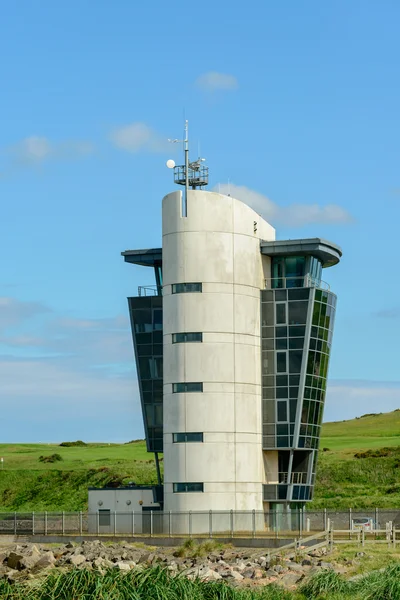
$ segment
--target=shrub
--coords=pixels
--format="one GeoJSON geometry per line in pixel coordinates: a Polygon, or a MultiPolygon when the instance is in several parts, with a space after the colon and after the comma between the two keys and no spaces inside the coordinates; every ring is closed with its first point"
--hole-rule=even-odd
{"type": "Polygon", "coordinates": [[[331,569],[327,570],[323,570],[312,577],[300,587],[300,591],[308,598],[329,598],[335,594],[344,596],[351,591],[351,584],[344,580],[341,576],[331,569]]]}
{"type": "Polygon", "coordinates": [[[61,455],[57,453],[47,456],[43,456],[42,454],[39,458],[39,461],[45,463],[53,463],[58,461],[62,461],[63,459],[61,455]]]}
{"type": "Polygon", "coordinates": [[[83,447],[87,446],[87,444],[81,440],[76,440],[78,441],[70,442],[63,442],[59,444],[62,447],[83,447]]]}

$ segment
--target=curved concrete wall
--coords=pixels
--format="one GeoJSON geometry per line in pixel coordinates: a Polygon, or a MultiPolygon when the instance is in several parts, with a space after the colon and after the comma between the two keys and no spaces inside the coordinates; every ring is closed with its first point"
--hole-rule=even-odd
{"type": "Polygon", "coordinates": [[[262,510],[262,485],[264,478],[261,436],[260,311],[260,289],[264,287],[264,278],[270,278],[270,259],[260,254],[260,240],[275,240],[275,230],[249,207],[236,199],[213,192],[189,191],[187,217],[181,217],[181,192],[170,193],[163,200],[163,318],[164,354],[164,510],[262,510]],[[203,432],[204,443],[172,443],[172,434],[181,432],[203,432]],[[173,493],[173,482],[200,482],[204,484],[204,493],[173,493]],[[203,382],[203,393],[172,393],[172,384],[180,382],[203,382]],[[181,332],[203,332],[203,343],[172,343],[172,334],[181,332]],[[202,293],[171,294],[171,284],[202,282],[202,293]]]}

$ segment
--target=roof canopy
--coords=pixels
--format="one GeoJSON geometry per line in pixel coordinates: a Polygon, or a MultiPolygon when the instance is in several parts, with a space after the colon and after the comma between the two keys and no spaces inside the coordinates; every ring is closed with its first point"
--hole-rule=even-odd
{"type": "Polygon", "coordinates": [[[268,256],[283,256],[304,255],[313,256],[317,258],[321,261],[324,268],[333,266],[339,263],[342,253],[341,248],[333,243],[320,238],[311,238],[307,239],[288,240],[268,241],[261,241],[261,253],[268,256]]]}

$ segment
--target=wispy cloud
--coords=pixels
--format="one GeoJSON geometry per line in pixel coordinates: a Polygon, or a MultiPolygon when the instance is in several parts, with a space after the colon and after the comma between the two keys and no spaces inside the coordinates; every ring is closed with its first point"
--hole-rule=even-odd
{"type": "Polygon", "coordinates": [[[18,429],[9,428],[4,438],[8,441],[25,440],[46,441],[79,438],[90,440],[126,440],[142,436],[142,420],[140,412],[129,320],[123,315],[103,319],[81,318],[57,313],[41,303],[26,302],[13,298],[0,298],[0,397],[2,401],[2,418],[11,422],[14,414],[18,414],[18,429]]]}
{"type": "Polygon", "coordinates": [[[245,186],[239,186],[232,184],[220,184],[214,187],[214,191],[219,191],[223,194],[228,194],[242,201],[264,217],[269,222],[273,225],[278,224],[282,224],[289,227],[299,227],[310,224],[346,224],[354,221],[350,213],[340,206],[335,204],[322,205],[316,204],[292,204],[288,206],[280,206],[264,195],[245,186]]]}
{"type": "Polygon", "coordinates": [[[394,308],[389,308],[383,309],[372,314],[375,316],[381,318],[390,320],[392,319],[396,319],[400,318],[400,307],[392,307],[394,308]]]}
{"type": "Polygon", "coordinates": [[[389,382],[381,381],[377,382],[368,380],[332,380],[328,382],[327,396],[325,406],[324,421],[334,421],[351,419],[368,413],[387,412],[400,408],[400,382],[389,382]]]}
{"type": "Polygon", "coordinates": [[[85,141],[78,141],[70,140],[54,142],[47,138],[34,135],[22,140],[4,150],[4,152],[14,164],[28,166],[39,165],[49,160],[60,159],[73,159],[89,155],[94,152],[94,147],[92,143],[85,141]]]}
{"type": "Polygon", "coordinates": [[[38,315],[41,315],[52,312],[50,308],[43,304],[38,302],[33,302],[21,301],[15,298],[9,297],[0,297],[0,332],[12,329],[19,326],[24,323],[24,321],[29,320],[38,315]]]}
{"type": "Polygon", "coordinates": [[[167,138],[163,137],[146,124],[142,122],[135,122],[130,124],[114,128],[110,133],[109,138],[113,145],[122,150],[134,153],[144,151],[153,153],[166,152],[169,147],[167,138]]]}
{"type": "Polygon", "coordinates": [[[197,87],[203,91],[209,92],[222,91],[231,91],[235,90],[239,87],[237,78],[233,75],[221,73],[213,71],[209,71],[201,75],[196,79],[195,83],[196,87],[197,87]]]}

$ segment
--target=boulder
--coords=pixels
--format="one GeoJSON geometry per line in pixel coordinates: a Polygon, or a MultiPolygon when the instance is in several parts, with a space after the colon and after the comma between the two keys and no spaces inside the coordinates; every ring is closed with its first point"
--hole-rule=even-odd
{"type": "Polygon", "coordinates": [[[49,551],[42,555],[36,563],[35,566],[35,570],[45,569],[46,568],[54,566],[56,560],[54,556],[53,552],[49,551]]]}
{"type": "Polygon", "coordinates": [[[71,564],[75,567],[77,567],[85,562],[86,562],[86,557],[81,554],[77,554],[79,555],[72,555],[69,560],[70,564],[71,564]]]}
{"type": "Polygon", "coordinates": [[[15,552],[11,552],[8,557],[7,561],[7,565],[10,569],[17,570],[19,567],[20,561],[25,557],[21,554],[19,554],[15,552]]]}
{"type": "Polygon", "coordinates": [[[295,586],[302,578],[302,575],[297,574],[293,573],[288,573],[282,576],[282,578],[276,582],[279,586],[281,586],[285,588],[291,588],[295,586]]]}
{"type": "Polygon", "coordinates": [[[119,570],[122,571],[130,571],[130,565],[124,562],[120,561],[114,564],[114,568],[119,570]]]}

